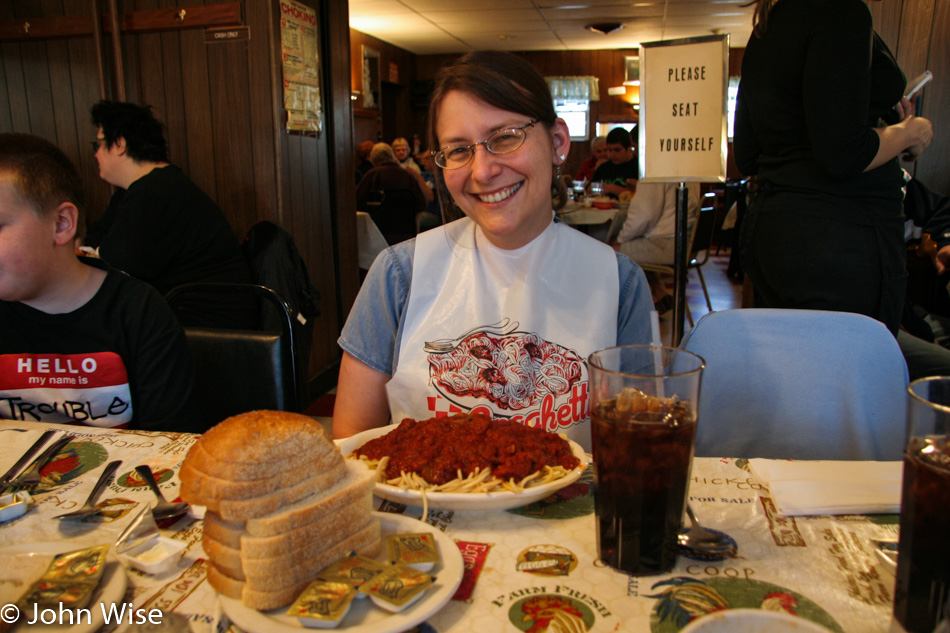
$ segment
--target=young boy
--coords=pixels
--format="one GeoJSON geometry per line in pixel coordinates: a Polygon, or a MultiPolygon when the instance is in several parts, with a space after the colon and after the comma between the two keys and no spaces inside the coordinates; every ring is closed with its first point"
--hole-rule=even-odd
{"type": "Polygon", "coordinates": [[[183,410],[191,388],[193,373],[183,331],[162,297],[153,288],[95,260],[75,256],[75,245],[85,230],[80,176],[74,166],[57,147],[38,137],[22,134],[0,134],[0,418],[18,420],[160,430],[187,430],[183,410]]]}

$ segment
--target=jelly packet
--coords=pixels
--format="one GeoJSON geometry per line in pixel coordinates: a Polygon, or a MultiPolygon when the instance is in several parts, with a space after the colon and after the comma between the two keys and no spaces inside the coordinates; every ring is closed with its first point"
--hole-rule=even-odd
{"type": "Polygon", "coordinates": [[[288,616],[297,617],[304,626],[322,628],[335,628],[345,616],[349,610],[351,603],[357,592],[353,586],[345,582],[336,582],[320,580],[315,580],[309,584],[286,612],[288,616]]]}
{"type": "Polygon", "coordinates": [[[56,581],[65,583],[74,582],[90,582],[97,584],[104,572],[109,544],[97,546],[56,555],[43,575],[40,580],[56,581]]]}
{"type": "Polygon", "coordinates": [[[32,585],[22,599],[23,603],[27,605],[36,604],[39,609],[77,609],[86,607],[91,600],[92,596],[98,585],[97,582],[45,580],[41,579],[32,585]]]}
{"type": "Polygon", "coordinates": [[[378,574],[371,580],[360,587],[359,591],[367,594],[377,606],[392,612],[400,612],[411,605],[421,598],[427,588],[433,584],[434,577],[405,565],[393,565],[378,574]]]}
{"type": "Polygon", "coordinates": [[[410,566],[420,571],[429,571],[439,559],[439,553],[432,533],[416,533],[388,535],[386,539],[387,560],[391,563],[397,565],[401,564],[410,566]]]}
{"type": "MultiPolygon", "coordinates": [[[[376,575],[388,567],[388,565],[354,552],[321,571],[316,577],[321,580],[333,582],[344,582],[357,589],[376,575]]],[[[365,598],[366,594],[358,593],[357,598],[365,598]]]]}

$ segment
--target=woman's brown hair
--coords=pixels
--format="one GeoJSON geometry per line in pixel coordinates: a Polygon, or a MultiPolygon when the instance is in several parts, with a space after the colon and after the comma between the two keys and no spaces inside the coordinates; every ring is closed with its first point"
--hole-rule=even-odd
{"type": "Polygon", "coordinates": [[[755,5],[755,9],[753,15],[753,31],[756,36],[760,38],[764,36],[767,26],[768,16],[772,8],[780,0],[753,0],[741,6],[745,7],[755,5]]]}

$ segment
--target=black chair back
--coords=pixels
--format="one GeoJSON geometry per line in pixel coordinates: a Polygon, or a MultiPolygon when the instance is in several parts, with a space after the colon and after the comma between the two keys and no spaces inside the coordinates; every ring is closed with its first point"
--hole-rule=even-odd
{"type": "Polygon", "coordinates": [[[373,198],[366,205],[366,210],[390,245],[415,237],[417,229],[416,208],[417,202],[410,192],[397,189],[379,190],[373,198]]]}
{"type": "Polygon", "coordinates": [[[294,339],[290,307],[277,292],[263,286],[246,284],[223,284],[193,283],[176,287],[165,296],[171,306],[191,293],[243,294],[257,297],[277,307],[283,316],[278,330],[255,331],[192,327],[183,327],[193,360],[196,378],[188,408],[197,432],[202,432],[231,415],[259,409],[300,411],[294,339]]]}

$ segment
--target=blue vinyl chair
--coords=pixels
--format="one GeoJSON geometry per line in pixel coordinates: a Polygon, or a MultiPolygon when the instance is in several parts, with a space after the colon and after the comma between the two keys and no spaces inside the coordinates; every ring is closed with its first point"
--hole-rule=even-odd
{"type": "Polygon", "coordinates": [[[895,338],[882,323],[862,315],[828,311],[764,309],[753,308],[715,312],[705,315],[681,342],[681,347],[702,356],[706,362],[701,389],[696,456],[847,460],[901,460],[905,434],[907,367],[895,338]]]}

